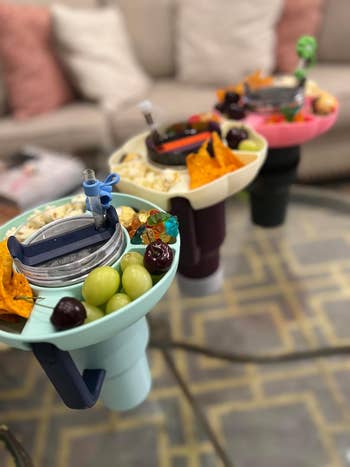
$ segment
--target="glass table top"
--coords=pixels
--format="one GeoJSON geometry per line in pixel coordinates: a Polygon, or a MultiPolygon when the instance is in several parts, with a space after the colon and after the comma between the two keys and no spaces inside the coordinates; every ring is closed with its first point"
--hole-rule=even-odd
{"type": "MultiPolygon", "coordinates": [[[[0,422],[7,425],[29,452],[36,467],[114,467],[214,467],[219,466],[252,467],[345,467],[350,465],[350,359],[345,356],[264,365],[233,363],[182,350],[149,348],[153,385],[148,400],[134,410],[124,413],[113,413],[98,405],[92,409],[78,412],[65,408],[31,354],[11,349],[0,352],[0,422]]],[[[317,189],[295,187],[292,191],[286,224],[280,227],[267,229],[251,225],[248,200],[244,194],[226,202],[227,236],[220,253],[225,282],[217,293],[199,297],[183,296],[176,280],[149,317],[153,328],[167,329],[175,341],[184,341],[221,351],[260,355],[270,355],[333,346],[350,345],[350,198],[317,189]]],[[[0,464],[7,467],[13,464],[0,446],[0,464]]]]}

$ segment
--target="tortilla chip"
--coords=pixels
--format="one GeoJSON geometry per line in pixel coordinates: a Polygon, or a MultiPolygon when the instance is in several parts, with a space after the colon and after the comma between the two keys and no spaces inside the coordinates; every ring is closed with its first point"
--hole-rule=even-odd
{"type": "Polygon", "coordinates": [[[197,153],[191,153],[186,158],[186,163],[190,179],[190,189],[194,189],[211,182],[225,174],[234,170],[244,165],[221,140],[218,134],[215,131],[212,135],[213,148],[215,157],[211,157],[207,149],[209,140],[203,143],[197,153]]]}
{"type": "Polygon", "coordinates": [[[218,102],[220,102],[220,103],[224,101],[226,92],[227,92],[227,90],[223,88],[220,88],[216,90],[216,94],[218,102]]]}
{"type": "Polygon", "coordinates": [[[212,140],[214,155],[214,157],[211,157],[207,149],[209,141],[207,140],[202,144],[197,153],[191,153],[186,158],[186,163],[190,179],[190,189],[194,189],[206,184],[216,179],[245,165],[233,151],[225,145],[217,133],[213,131],[212,136],[212,140]]]}
{"type": "Polygon", "coordinates": [[[211,159],[211,157],[207,149],[209,141],[207,139],[201,146],[198,151],[196,155],[207,158],[211,159]]]}
{"type": "Polygon", "coordinates": [[[230,168],[229,172],[230,171],[240,168],[244,165],[235,155],[232,150],[225,145],[218,134],[219,133],[213,132],[212,136],[213,148],[216,159],[220,167],[225,168],[230,168]]]}
{"type": "Polygon", "coordinates": [[[190,189],[197,188],[214,180],[220,176],[220,168],[217,162],[212,158],[210,156],[206,149],[208,143],[206,141],[201,147],[198,153],[192,153],[187,156],[186,161],[188,171],[190,179],[190,189]]]}
{"type": "Polygon", "coordinates": [[[271,76],[264,76],[261,71],[262,70],[257,70],[252,73],[252,74],[247,76],[244,80],[244,82],[248,83],[249,87],[253,90],[255,90],[266,87],[271,86],[273,83],[273,77],[271,76]]]}
{"type": "Polygon", "coordinates": [[[7,247],[7,239],[6,239],[0,242],[0,269],[2,272],[2,279],[5,286],[6,286],[10,283],[12,275],[13,269],[12,265],[13,261],[7,247]]]}
{"type": "Polygon", "coordinates": [[[264,76],[260,70],[256,70],[251,74],[245,77],[243,81],[238,82],[237,84],[228,86],[224,88],[220,88],[216,90],[216,94],[218,102],[223,102],[225,99],[225,94],[228,92],[234,92],[240,95],[244,95],[244,83],[248,84],[251,90],[256,90],[268,86],[272,86],[273,82],[273,76],[264,76]]]}
{"type": "Polygon", "coordinates": [[[4,310],[0,310],[0,321],[5,321],[11,323],[16,323],[20,321],[20,317],[16,315],[7,313],[3,313],[4,310]]]}
{"type": "Polygon", "coordinates": [[[17,273],[13,271],[13,261],[7,247],[7,240],[3,240],[0,244],[0,319],[5,319],[3,315],[17,315],[28,319],[34,304],[34,300],[30,300],[34,298],[33,292],[26,278],[23,274],[17,273]],[[16,300],[18,296],[27,297],[27,300],[16,300]]]}
{"type": "Polygon", "coordinates": [[[13,279],[10,286],[5,289],[0,281],[0,308],[2,314],[12,314],[27,318],[30,316],[34,303],[34,295],[24,275],[22,274],[14,273],[13,279]],[[17,297],[26,297],[26,299],[19,300],[17,297]]]}

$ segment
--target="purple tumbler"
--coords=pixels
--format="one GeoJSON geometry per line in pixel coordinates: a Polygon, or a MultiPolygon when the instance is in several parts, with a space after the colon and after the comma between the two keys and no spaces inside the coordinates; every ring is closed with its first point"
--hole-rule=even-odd
{"type": "Polygon", "coordinates": [[[197,292],[204,293],[212,292],[221,285],[222,278],[220,272],[220,248],[225,238],[226,227],[225,208],[225,202],[223,201],[205,208],[197,210],[193,209],[188,199],[180,197],[171,198],[171,210],[172,214],[177,216],[179,223],[179,227],[181,239],[180,257],[178,271],[183,280],[187,279],[187,284],[190,288],[191,293],[196,294],[195,290],[198,285],[197,292]]]}

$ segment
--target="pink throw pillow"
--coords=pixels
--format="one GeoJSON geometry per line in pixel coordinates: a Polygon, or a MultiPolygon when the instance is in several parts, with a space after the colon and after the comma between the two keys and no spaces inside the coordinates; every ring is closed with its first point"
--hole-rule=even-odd
{"type": "Polygon", "coordinates": [[[16,5],[0,2],[0,60],[2,64],[3,76],[7,90],[9,106],[15,118],[22,119],[49,112],[72,100],[73,93],[55,56],[51,40],[51,18],[49,10],[45,7],[28,5],[16,5]]]}
{"type": "Polygon", "coordinates": [[[293,72],[298,63],[298,58],[295,51],[296,42],[300,36],[306,34],[316,36],[321,23],[322,17],[324,0],[285,0],[285,2],[281,17],[277,25],[276,34],[277,45],[276,50],[276,67],[278,72],[293,72]]]}

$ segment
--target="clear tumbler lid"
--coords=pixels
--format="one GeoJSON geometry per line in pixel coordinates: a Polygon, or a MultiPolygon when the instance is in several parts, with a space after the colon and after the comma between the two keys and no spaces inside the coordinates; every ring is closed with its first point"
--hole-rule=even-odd
{"type": "MultiPolygon", "coordinates": [[[[93,269],[102,265],[109,265],[115,262],[124,252],[126,245],[125,234],[119,222],[118,222],[111,237],[104,242],[81,248],[69,253],[33,266],[26,265],[17,258],[14,259],[17,270],[25,275],[30,283],[41,286],[48,287],[55,287],[66,286],[83,281],[87,274],[93,269]]],[[[75,231],[84,227],[93,226],[95,222],[93,217],[89,215],[83,215],[81,216],[72,217],[57,220],[43,227],[36,232],[25,241],[24,245],[32,245],[39,241],[54,238],[60,235],[75,231]]]]}

